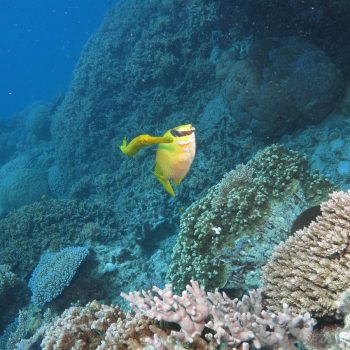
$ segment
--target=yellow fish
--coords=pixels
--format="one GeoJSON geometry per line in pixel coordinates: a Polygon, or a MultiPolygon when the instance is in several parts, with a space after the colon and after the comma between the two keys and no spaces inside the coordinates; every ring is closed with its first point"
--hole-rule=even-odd
{"type": "Polygon", "coordinates": [[[156,162],[154,172],[155,177],[159,180],[166,190],[171,196],[175,196],[175,193],[171,185],[169,180],[172,180],[176,186],[180,184],[189,171],[196,153],[195,132],[195,128],[190,124],[186,124],[174,128],[167,131],[163,136],[159,137],[151,136],[146,134],[137,136],[127,144],[126,138],[124,138],[123,143],[120,148],[123,153],[129,156],[133,156],[141,149],[151,145],[158,144],[158,147],[156,155],[156,162]]]}

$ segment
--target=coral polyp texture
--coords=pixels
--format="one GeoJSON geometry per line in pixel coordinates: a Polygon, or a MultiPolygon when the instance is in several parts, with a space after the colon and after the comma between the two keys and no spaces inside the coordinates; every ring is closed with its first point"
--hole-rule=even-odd
{"type": "Polygon", "coordinates": [[[0,297],[3,297],[7,290],[8,289],[14,286],[16,282],[16,278],[15,274],[11,271],[10,267],[11,266],[3,264],[5,265],[0,265],[0,297]]]}
{"type": "Polygon", "coordinates": [[[110,208],[104,205],[80,201],[61,199],[51,199],[30,204],[10,213],[0,220],[0,264],[7,264],[14,267],[13,271],[21,279],[26,280],[39,260],[41,254],[44,250],[57,251],[67,246],[67,242],[73,242],[77,245],[83,245],[86,241],[95,240],[105,234],[113,235],[119,233],[111,227],[115,227],[115,216],[110,208]],[[86,229],[93,224],[99,227],[98,232],[94,233],[86,229]]]}
{"type": "Polygon", "coordinates": [[[34,270],[29,281],[28,285],[32,292],[32,301],[35,305],[42,306],[55,298],[63,292],[64,288],[68,286],[76,273],[77,270],[88,254],[88,249],[84,247],[67,247],[58,252],[52,253],[46,253],[42,255],[37,266],[34,270]]]}
{"type": "Polygon", "coordinates": [[[153,291],[122,294],[130,302],[135,312],[125,313],[115,306],[103,305],[94,300],[83,307],[69,307],[56,320],[45,322],[30,339],[24,339],[18,344],[39,344],[38,339],[41,339],[41,350],[68,350],[73,349],[96,350],[138,350],[142,349],[177,350],[186,349],[209,350],[219,349],[236,350],[261,349],[271,350],[275,349],[296,350],[295,342],[303,343],[309,339],[315,323],[309,314],[299,315],[295,314],[284,304],[282,312],[274,314],[262,308],[262,294],[258,291],[252,291],[240,301],[238,299],[232,300],[220,292],[209,293],[200,287],[198,282],[192,280],[181,296],[174,295],[170,285],[162,289],[154,287],[153,291]]]}
{"type": "Polygon", "coordinates": [[[266,262],[277,244],[288,237],[293,220],[305,209],[323,201],[334,188],[328,180],[319,174],[310,172],[307,159],[281,146],[273,145],[258,153],[252,160],[230,172],[202,198],[195,202],[186,210],[181,219],[179,236],[173,251],[172,262],[167,275],[168,279],[174,286],[176,290],[182,290],[191,278],[196,279],[208,289],[214,290],[218,286],[245,292],[260,285],[260,269],[266,262]]]}
{"type": "Polygon", "coordinates": [[[123,297],[129,301],[132,307],[136,311],[136,315],[142,315],[162,321],[177,323],[181,327],[179,332],[172,331],[170,335],[179,341],[186,341],[192,343],[198,341],[201,334],[211,344],[212,348],[220,348],[221,343],[227,349],[255,349],[273,349],[280,348],[285,350],[296,349],[294,344],[297,339],[305,341],[309,338],[315,323],[309,314],[299,315],[293,314],[287,305],[283,305],[283,312],[274,314],[262,308],[262,294],[258,291],[252,291],[240,301],[236,299],[232,300],[224,293],[214,292],[216,293],[205,292],[196,281],[191,281],[191,284],[186,286],[186,290],[179,296],[173,294],[171,286],[167,285],[163,290],[156,287],[151,291],[141,293],[137,292],[126,294],[122,293],[123,297]],[[204,331],[206,326],[212,332],[204,331]]]}
{"type": "Polygon", "coordinates": [[[288,303],[295,312],[305,312],[306,310],[316,317],[342,317],[340,305],[341,295],[349,289],[350,279],[350,253],[349,249],[350,229],[350,191],[346,192],[336,192],[332,193],[329,200],[321,205],[322,215],[317,217],[316,221],[311,223],[308,227],[298,231],[285,242],[280,244],[263,270],[263,288],[266,294],[268,306],[278,311],[281,302],[288,303]]]}
{"type": "Polygon", "coordinates": [[[98,350],[117,349],[142,349],[142,342],[140,338],[152,335],[152,332],[147,328],[152,321],[145,318],[133,318],[129,315],[125,315],[119,308],[112,306],[102,305],[94,301],[83,307],[72,307],[68,309],[54,322],[48,326],[43,333],[43,339],[40,346],[44,350],[50,350],[59,349],[63,350],[76,349],[98,350]]]}
{"type": "Polygon", "coordinates": [[[199,286],[198,282],[191,281],[191,285],[187,285],[181,297],[173,294],[171,285],[167,285],[163,290],[155,286],[152,291],[144,292],[141,294],[138,292],[126,294],[122,292],[121,296],[125,299],[129,301],[131,305],[135,310],[145,314],[149,317],[168,322],[175,322],[182,328],[178,336],[184,340],[193,341],[193,338],[201,334],[205,326],[205,322],[209,315],[210,309],[206,294],[199,286]]]}

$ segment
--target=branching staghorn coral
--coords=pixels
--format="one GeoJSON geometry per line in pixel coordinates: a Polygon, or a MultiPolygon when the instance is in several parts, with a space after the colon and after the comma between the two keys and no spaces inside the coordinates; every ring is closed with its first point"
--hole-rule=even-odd
{"type": "Polygon", "coordinates": [[[321,205],[322,215],[318,217],[316,221],[311,223],[308,227],[298,231],[285,242],[279,245],[270,260],[263,269],[263,289],[267,296],[268,306],[278,311],[281,302],[288,303],[295,312],[305,312],[306,310],[316,317],[342,317],[339,307],[340,296],[348,289],[350,281],[350,252],[349,248],[350,238],[350,191],[347,192],[336,192],[332,193],[329,200],[321,205]]]}
{"type": "Polygon", "coordinates": [[[179,296],[173,294],[171,285],[168,285],[162,290],[155,286],[152,291],[137,292],[126,294],[122,292],[122,297],[129,301],[131,306],[137,315],[144,315],[151,318],[155,318],[159,321],[175,322],[181,327],[179,332],[171,332],[171,336],[181,341],[196,342],[206,327],[210,329],[215,333],[206,332],[205,337],[211,344],[219,348],[221,343],[226,344],[226,349],[235,349],[248,350],[252,344],[254,349],[274,349],[278,347],[285,350],[296,349],[294,344],[296,340],[306,341],[310,335],[315,322],[307,312],[302,316],[293,314],[287,305],[283,304],[283,312],[275,314],[263,309],[262,304],[262,297],[260,291],[252,291],[240,301],[231,299],[224,293],[214,292],[216,293],[205,292],[196,281],[191,281],[191,285],[187,285],[186,290],[179,296]]]}
{"type": "Polygon", "coordinates": [[[205,322],[209,314],[210,306],[206,298],[206,294],[199,286],[198,282],[191,281],[191,285],[186,286],[187,290],[183,292],[181,297],[173,294],[171,285],[166,285],[163,290],[157,287],[153,287],[152,291],[142,291],[142,295],[138,292],[126,294],[122,292],[121,296],[128,301],[135,310],[145,314],[149,317],[157,319],[159,321],[174,322],[180,325],[181,329],[180,333],[175,335],[184,340],[191,341],[197,336],[201,334],[205,326],[205,322]]]}
{"type": "Polygon", "coordinates": [[[315,322],[307,313],[304,316],[293,314],[285,304],[282,313],[275,314],[264,310],[262,306],[262,294],[258,291],[252,291],[240,301],[232,300],[225,295],[218,292],[210,293],[201,288],[198,282],[193,281],[180,296],[174,295],[169,285],[162,290],[155,287],[152,292],[133,293],[122,295],[131,302],[135,313],[129,312],[125,314],[118,307],[105,305],[93,301],[82,307],[71,307],[65,310],[61,316],[52,321],[46,321],[32,338],[21,341],[16,347],[21,350],[20,344],[38,344],[38,339],[42,339],[40,347],[44,350],[69,350],[73,349],[96,350],[182,350],[186,349],[209,350],[221,349],[234,350],[263,349],[267,350],[280,349],[289,350],[296,349],[294,344],[297,339],[304,341],[309,337],[315,322]],[[157,321],[172,321],[170,323],[157,321]],[[175,322],[180,328],[176,328],[175,322]]]}

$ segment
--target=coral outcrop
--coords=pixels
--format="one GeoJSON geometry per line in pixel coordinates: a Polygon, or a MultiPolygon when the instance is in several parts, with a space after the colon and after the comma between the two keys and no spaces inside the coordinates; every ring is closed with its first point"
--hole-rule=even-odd
{"type": "Polygon", "coordinates": [[[343,76],[336,66],[322,50],[297,37],[290,37],[281,39],[271,38],[252,43],[246,59],[238,60],[229,60],[226,55],[222,57],[223,62],[217,65],[217,76],[223,79],[222,90],[231,113],[235,117],[241,128],[253,130],[254,135],[262,137],[278,137],[293,130],[298,126],[303,126],[321,121],[334,109],[343,91],[343,76]]]}
{"type": "Polygon", "coordinates": [[[197,282],[191,280],[191,284],[186,286],[186,291],[182,292],[182,296],[173,295],[172,288],[169,284],[163,290],[156,287],[153,291],[122,294],[123,297],[129,301],[136,314],[145,315],[159,321],[174,322],[180,326],[180,332],[171,332],[172,336],[179,340],[192,342],[201,335],[205,327],[212,330],[215,334],[207,333],[205,337],[217,347],[224,343],[227,349],[246,349],[255,348],[274,349],[278,347],[285,350],[296,349],[294,344],[297,339],[305,341],[309,338],[315,323],[309,314],[299,315],[293,314],[285,303],[283,307],[283,313],[274,314],[263,309],[260,291],[252,291],[240,301],[228,298],[226,294],[217,293],[206,293],[197,282]]]}
{"type": "Polygon", "coordinates": [[[35,305],[42,306],[55,298],[62,293],[65,287],[69,285],[77,270],[88,254],[88,249],[84,247],[66,247],[58,252],[52,253],[46,253],[41,256],[38,264],[30,277],[28,285],[32,293],[32,301],[35,305]]]}
{"type": "MultiPolygon", "coordinates": [[[[0,308],[0,333],[6,325],[13,320],[17,312],[18,308],[26,302],[28,298],[24,290],[25,286],[24,283],[20,283],[18,278],[11,270],[9,265],[4,264],[0,266],[0,301],[1,299],[0,308]],[[19,296],[17,290],[22,291],[19,296]]],[[[0,346],[1,349],[1,343],[0,346]]]]}
{"type": "Polygon", "coordinates": [[[75,198],[96,198],[103,201],[108,195],[117,217],[131,217],[131,225],[122,229],[134,233],[141,241],[154,233],[175,232],[174,218],[178,213],[178,208],[189,205],[236,164],[245,161],[274,137],[303,123],[312,123],[322,120],[333,107],[342,89],[342,76],[334,63],[321,49],[301,38],[283,37],[276,39],[273,34],[265,41],[248,35],[254,30],[237,19],[252,15],[245,6],[238,7],[226,1],[162,1],[156,0],[147,5],[139,0],[120,2],[106,17],[98,31],[88,41],[77,64],[70,87],[55,112],[51,126],[54,160],[50,166],[48,179],[51,192],[56,196],[68,195],[75,198]],[[198,154],[185,185],[180,189],[175,205],[155,189],[157,183],[148,176],[154,166],[152,157],[145,156],[146,152],[131,161],[119,157],[117,145],[125,135],[130,139],[139,133],[157,134],[174,126],[174,120],[176,125],[191,122],[198,128],[198,154]],[[102,176],[108,180],[110,186],[98,186],[102,176]],[[255,132],[269,137],[256,141],[255,132]]]}
{"type": "Polygon", "coordinates": [[[180,224],[180,233],[173,251],[172,261],[167,276],[176,289],[182,290],[191,278],[197,279],[208,289],[214,289],[218,286],[243,291],[258,287],[259,283],[259,268],[263,266],[277,244],[288,237],[293,220],[306,208],[325,200],[334,187],[321,174],[309,172],[307,160],[296,153],[274,144],[258,153],[252,160],[230,172],[202,198],[191,205],[182,216],[180,224]]]}
{"type": "MultiPolygon", "coordinates": [[[[130,314],[124,314],[119,308],[114,306],[102,305],[94,301],[83,307],[72,307],[66,310],[58,319],[41,331],[43,339],[40,346],[44,350],[53,350],[55,349],[68,350],[76,348],[90,350],[108,350],[117,349],[124,350],[128,349],[132,350],[145,349],[148,339],[154,335],[151,329],[157,332],[158,328],[155,326],[152,328],[153,321],[145,317],[134,317],[130,314]]],[[[159,333],[163,332],[159,329],[159,333]]]]}
{"type": "MultiPolygon", "coordinates": [[[[66,171],[62,191],[69,191],[71,184],[70,180],[76,181],[85,173],[95,174],[96,169],[108,173],[115,171],[122,160],[116,161],[112,153],[115,137],[122,139],[125,133],[131,137],[130,130],[140,129],[147,133],[160,129],[167,130],[174,119],[180,124],[190,117],[192,124],[201,123],[202,111],[214,99],[218,99],[222,91],[230,108],[222,117],[226,127],[225,141],[232,143],[241,130],[235,129],[236,119],[243,125],[249,126],[257,133],[270,136],[278,136],[287,129],[293,129],[299,124],[320,121],[333,109],[342,92],[342,73],[323,50],[304,39],[290,36],[301,34],[286,31],[281,35],[280,28],[268,32],[270,39],[262,40],[250,35],[255,31],[266,31],[275,27],[271,23],[246,27],[247,20],[254,18],[254,23],[261,22],[256,17],[254,2],[232,4],[226,1],[208,1],[196,0],[189,3],[183,0],[162,2],[157,0],[146,6],[141,0],[131,0],[117,5],[108,15],[98,31],[87,43],[76,68],[71,85],[55,115],[52,127],[56,164],[60,172],[66,171]],[[250,50],[249,42],[254,37],[254,49],[250,50]],[[222,78],[216,79],[220,74],[215,74],[220,69],[222,78]]],[[[280,8],[282,14],[289,13],[288,9],[298,7],[295,3],[281,6],[271,1],[264,1],[259,7],[263,11],[280,8]]],[[[298,20],[287,17],[282,24],[288,19],[291,29],[300,24],[298,20]]],[[[210,139],[204,153],[209,155],[214,149],[210,139]]],[[[229,158],[235,159],[235,151],[226,150],[229,158]]],[[[327,7],[324,1],[317,1],[323,9],[327,7]]]]}
{"type": "Polygon", "coordinates": [[[2,299],[7,292],[7,291],[16,284],[16,276],[11,270],[9,265],[0,265],[0,296],[2,299]]]}
{"type": "Polygon", "coordinates": [[[10,213],[0,220],[0,263],[10,265],[13,269],[13,271],[20,279],[25,280],[34,269],[43,251],[57,251],[67,246],[67,242],[73,242],[78,245],[82,245],[91,240],[95,241],[104,240],[104,237],[117,237],[118,233],[113,213],[111,209],[105,206],[94,203],[79,202],[74,200],[63,200],[51,199],[41,201],[21,208],[10,213]]]}
{"type": "Polygon", "coordinates": [[[26,156],[21,156],[9,162],[0,168],[0,214],[5,215],[3,214],[11,210],[16,209],[24,205],[32,203],[40,200],[42,196],[46,196],[49,192],[47,171],[43,168],[33,166],[33,164],[30,157],[26,156]]]}
{"type": "Polygon", "coordinates": [[[254,291],[240,301],[230,299],[224,294],[218,292],[212,293],[206,293],[194,280],[180,296],[173,295],[170,285],[162,289],[158,288],[141,294],[137,292],[122,295],[131,302],[135,313],[129,312],[125,314],[119,307],[100,304],[96,301],[92,301],[84,307],[71,307],[65,310],[62,315],[51,321],[45,321],[30,339],[22,339],[17,346],[18,350],[40,344],[42,350],[52,350],[56,349],[65,350],[75,349],[98,350],[137,350],[141,349],[178,350],[193,348],[200,350],[210,350],[221,349],[236,350],[261,349],[272,350],[278,347],[288,350],[296,350],[295,341],[304,342],[309,338],[315,322],[308,314],[302,315],[293,314],[285,304],[282,313],[274,314],[263,309],[262,304],[262,294],[258,291],[254,291]]]}
{"type": "Polygon", "coordinates": [[[92,173],[97,169],[101,172],[115,171],[121,161],[115,159],[113,152],[115,137],[132,136],[129,131],[134,130],[149,133],[162,126],[166,130],[173,126],[163,122],[173,113],[179,111],[179,124],[187,119],[184,114],[193,115],[192,107],[205,101],[204,95],[208,94],[207,85],[214,82],[214,69],[209,60],[211,50],[223,35],[215,36],[210,33],[219,26],[218,5],[215,1],[204,2],[196,0],[189,4],[185,1],[155,1],[147,5],[139,0],[131,0],[117,5],[107,16],[101,27],[87,43],[76,68],[71,85],[62,103],[55,116],[52,129],[57,163],[60,169],[65,169],[65,189],[69,188],[69,179],[77,179],[88,170],[92,173]],[[201,86],[205,87],[206,93],[201,92],[201,86]]]}
{"type": "Polygon", "coordinates": [[[327,202],[322,203],[321,208],[322,215],[318,217],[316,221],[311,223],[308,227],[298,231],[285,242],[280,244],[263,270],[263,290],[265,291],[267,304],[274,310],[278,310],[281,302],[289,304],[291,308],[297,312],[309,312],[315,317],[343,317],[339,301],[343,293],[349,288],[350,278],[350,252],[349,248],[350,230],[350,192],[333,192],[327,202]]]}

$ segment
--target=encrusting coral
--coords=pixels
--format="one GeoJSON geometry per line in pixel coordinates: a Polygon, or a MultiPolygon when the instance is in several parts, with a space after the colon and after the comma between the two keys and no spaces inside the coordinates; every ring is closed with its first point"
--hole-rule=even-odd
{"type": "Polygon", "coordinates": [[[285,242],[280,244],[263,270],[263,289],[266,294],[268,306],[277,311],[280,307],[280,303],[287,303],[296,312],[309,312],[315,317],[342,317],[339,300],[342,294],[349,288],[350,278],[350,252],[349,248],[350,230],[350,191],[346,192],[335,192],[330,195],[330,199],[326,202],[321,204],[322,215],[317,217],[316,221],[312,222],[308,227],[298,231],[285,242]]]}

